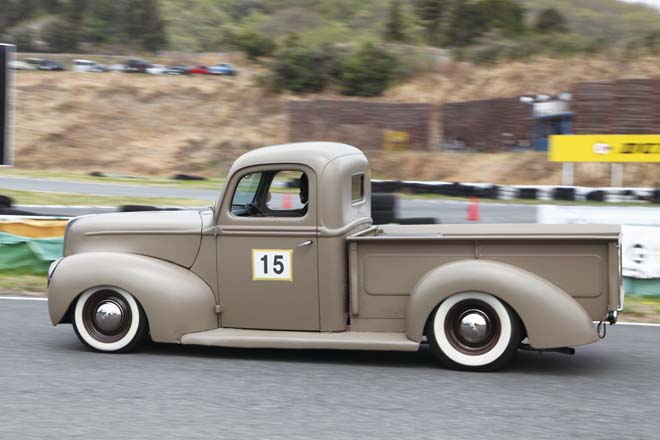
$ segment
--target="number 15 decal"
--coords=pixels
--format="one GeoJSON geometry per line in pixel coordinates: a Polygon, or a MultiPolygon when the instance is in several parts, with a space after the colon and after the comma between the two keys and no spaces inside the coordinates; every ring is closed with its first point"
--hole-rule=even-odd
{"type": "Polygon", "coordinates": [[[292,256],[293,250],[269,249],[252,249],[252,270],[253,280],[293,281],[292,262],[292,256]]]}

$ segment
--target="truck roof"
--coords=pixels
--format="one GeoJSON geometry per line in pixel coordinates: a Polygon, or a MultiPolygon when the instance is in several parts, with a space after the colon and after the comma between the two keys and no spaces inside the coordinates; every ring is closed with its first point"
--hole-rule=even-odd
{"type": "Polygon", "coordinates": [[[339,157],[350,155],[364,155],[360,150],[352,146],[346,144],[331,142],[303,142],[297,143],[284,144],[260,148],[256,149],[244,154],[235,161],[231,169],[230,173],[246,167],[265,164],[288,163],[295,163],[309,165],[319,176],[328,163],[339,157]]]}

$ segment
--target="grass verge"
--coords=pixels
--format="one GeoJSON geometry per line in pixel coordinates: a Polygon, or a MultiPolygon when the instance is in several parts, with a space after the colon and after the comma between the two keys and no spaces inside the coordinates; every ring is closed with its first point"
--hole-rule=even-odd
{"type": "Polygon", "coordinates": [[[108,206],[129,205],[176,206],[186,206],[191,207],[210,206],[213,201],[207,200],[176,198],[161,198],[118,196],[106,196],[83,194],[27,191],[0,189],[2,195],[10,196],[16,205],[59,205],[82,206],[108,206]]]}
{"type": "Polygon", "coordinates": [[[11,168],[6,168],[2,170],[2,176],[47,179],[64,181],[115,184],[158,186],[160,187],[200,189],[217,189],[219,192],[224,186],[225,178],[207,178],[207,180],[197,181],[174,180],[164,176],[134,176],[110,175],[110,177],[97,177],[81,172],[40,170],[34,170],[11,168]]]}
{"type": "Polygon", "coordinates": [[[35,296],[46,296],[47,283],[47,279],[46,275],[38,275],[9,271],[0,272],[0,294],[35,296]]]}
{"type": "Polygon", "coordinates": [[[660,295],[658,296],[626,296],[625,299],[624,309],[621,315],[620,320],[624,322],[635,322],[656,323],[660,323],[660,295]]]}

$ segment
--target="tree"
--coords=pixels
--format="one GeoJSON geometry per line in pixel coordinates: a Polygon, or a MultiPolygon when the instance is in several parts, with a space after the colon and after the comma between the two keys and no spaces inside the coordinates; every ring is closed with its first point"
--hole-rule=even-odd
{"type": "Polygon", "coordinates": [[[166,41],[164,29],[164,24],[160,14],[160,8],[157,0],[132,0],[127,2],[124,12],[124,33],[129,44],[137,42],[141,46],[148,50],[155,51],[164,46],[166,41]]]}
{"type": "Polygon", "coordinates": [[[416,8],[416,12],[420,22],[424,29],[428,43],[435,46],[441,45],[443,41],[443,37],[441,32],[442,22],[444,16],[448,5],[447,0],[418,0],[416,8]]]}
{"type": "Polygon", "coordinates": [[[402,16],[400,0],[392,0],[390,4],[389,15],[385,30],[384,39],[387,41],[392,41],[401,42],[405,41],[404,21],[402,16]]]}
{"type": "Polygon", "coordinates": [[[275,43],[269,38],[250,30],[245,30],[237,36],[235,43],[236,47],[247,55],[249,59],[254,60],[260,57],[267,56],[273,53],[276,47],[275,43]]]}
{"type": "Polygon", "coordinates": [[[342,93],[351,96],[363,96],[368,97],[379,96],[388,88],[396,70],[398,61],[392,54],[371,44],[367,44],[356,51],[344,60],[340,77],[340,84],[342,88],[342,93]]]}
{"type": "Polygon", "coordinates": [[[49,20],[47,24],[44,27],[42,33],[43,38],[47,43],[51,52],[68,52],[75,51],[78,47],[78,35],[77,28],[69,21],[64,18],[56,16],[49,20]]]}
{"type": "Polygon", "coordinates": [[[7,19],[8,5],[6,0],[0,0],[0,35],[4,34],[6,30],[7,26],[7,19]]]}
{"type": "Polygon", "coordinates": [[[482,0],[477,4],[477,8],[480,9],[482,25],[484,28],[481,33],[485,32],[491,28],[499,29],[503,34],[511,36],[518,35],[524,31],[525,27],[525,9],[515,1],[511,0],[482,0]]]}
{"type": "Polygon", "coordinates": [[[102,43],[118,39],[117,31],[119,19],[117,12],[116,2],[113,0],[94,0],[91,4],[87,12],[83,18],[82,35],[82,40],[97,43],[102,43]]]}
{"type": "Polygon", "coordinates": [[[561,32],[566,30],[565,20],[559,11],[553,8],[549,8],[540,12],[536,22],[535,29],[542,33],[546,33],[561,32]]]}
{"type": "Polygon", "coordinates": [[[462,0],[456,0],[449,16],[447,26],[445,33],[445,43],[450,46],[459,47],[464,47],[472,43],[474,39],[490,28],[490,18],[484,14],[483,5],[467,3],[462,0]]]}
{"type": "Polygon", "coordinates": [[[165,26],[161,16],[158,0],[144,0],[145,6],[145,14],[143,17],[144,30],[141,38],[142,46],[149,51],[157,51],[166,45],[165,26]]]}

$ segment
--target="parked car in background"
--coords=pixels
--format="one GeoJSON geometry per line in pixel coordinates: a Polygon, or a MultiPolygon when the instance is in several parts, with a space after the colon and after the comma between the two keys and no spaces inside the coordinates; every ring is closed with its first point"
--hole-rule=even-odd
{"type": "Polygon", "coordinates": [[[23,60],[29,64],[36,68],[37,68],[46,61],[45,59],[41,58],[27,58],[23,60]]]}
{"type": "Polygon", "coordinates": [[[205,75],[211,74],[211,73],[208,67],[204,66],[196,66],[189,69],[188,73],[192,74],[205,75]]]}
{"type": "Polygon", "coordinates": [[[42,64],[38,66],[38,70],[47,71],[62,71],[66,70],[63,64],[56,61],[50,60],[45,60],[42,64]]]}
{"type": "Polygon", "coordinates": [[[190,73],[190,66],[185,65],[181,64],[178,64],[167,68],[165,73],[167,74],[174,75],[186,75],[190,73]]]}
{"type": "Polygon", "coordinates": [[[125,64],[124,72],[131,73],[146,73],[148,68],[149,68],[153,65],[151,63],[145,60],[139,59],[129,59],[125,64]]]}
{"type": "Polygon", "coordinates": [[[167,72],[167,68],[163,65],[161,64],[153,64],[146,68],[146,73],[151,74],[163,74],[167,72]]]}
{"type": "Polygon", "coordinates": [[[79,72],[103,72],[107,71],[107,67],[104,65],[91,60],[77,59],[73,61],[74,71],[79,72]]]}
{"type": "Polygon", "coordinates": [[[36,68],[32,65],[23,61],[11,61],[7,64],[10,69],[19,70],[36,70],[36,68]]]}
{"type": "Polygon", "coordinates": [[[211,74],[217,75],[221,75],[234,76],[238,74],[238,70],[231,64],[227,63],[221,63],[216,65],[208,67],[211,74]]]}
{"type": "Polygon", "coordinates": [[[116,64],[112,64],[107,66],[107,70],[113,72],[124,72],[126,67],[125,64],[117,63],[116,64]]]}

